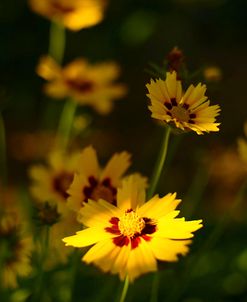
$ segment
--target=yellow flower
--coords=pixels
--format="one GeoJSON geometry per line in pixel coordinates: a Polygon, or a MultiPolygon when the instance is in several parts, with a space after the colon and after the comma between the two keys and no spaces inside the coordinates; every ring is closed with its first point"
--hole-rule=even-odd
{"type": "MultiPolygon", "coordinates": [[[[80,156],[77,167],[77,173],[75,173],[73,181],[68,191],[67,191],[70,196],[68,199],[68,204],[73,210],[78,211],[83,204],[83,202],[89,199],[97,200],[102,199],[114,204],[116,203],[116,197],[117,189],[120,185],[122,176],[130,166],[130,154],[126,152],[116,153],[112,157],[108,162],[103,170],[100,168],[95,150],[91,145],[83,150],[80,156]]],[[[146,183],[146,179],[140,176],[139,179],[140,183],[145,187],[146,183]]]]}
{"type": "Polygon", "coordinates": [[[51,152],[48,156],[48,161],[47,165],[35,165],[30,168],[30,176],[32,180],[32,184],[30,190],[32,194],[38,201],[45,202],[49,201],[57,205],[59,213],[66,213],[68,210],[66,202],[67,196],[68,198],[67,190],[72,182],[74,173],[76,170],[77,162],[79,157],[79,153],[68,154],[64,154],[57,150],[51,152]]]}
{"type": "Polygon", "coordinates": [[[193,130],[199,135],[204,133],[202,132],[219,131],[219,123],[215,123],[216,117],[219,113],[220,107],[217,105],[210,106],[210,102],[205,94],[206,90],[206,86],[199,83],[196,87],[191,84],[184,94],[182,88],[181,81],[177,80],[177,74],[174,70],[172,73],[168,72],[165,82],[161,79],[153,80],[151,78],[151,83],[146,85],[149,92],[148,96],[152,102],[149,108],[152,113],[152,117],[165,122],[174,124],[178,128],[182,130],[193,130]]]}
{"type": "Polygon", "coordinates": [[[122,188],[118,188],[117,199],[117,207],[101,199],[97,202],[90,199],[80,210],[81,219],[83,223],[87,228],[78,232],[74,235],[63,239],[67,246],[82,247],[94,245],[81,259],[87,263],[93,263],[105,272],[110,272],[114,274],[118,274],[122,280],[128,275],[131,281],[144,273],[155,271],[157,270],[157,260],[168,261],[178,261],[178,254],[185,255],[188,251],[188,244],[192,241],[188,240],[194,235],[191,233],[202,227],[201,220],[187,222],[182,218],[176,218],[180,211],[175,210],[180,201],[176,199],[176,194],[169,194],[162,198],[156,195],[145,204],[145,190],[139,186],[138,182],[133,175],[124,180],[122,188]]]}
{"type": "Polygon", "coordinates": [[[241,158],[246,164],[247,162],[247,138],[246,140],[247,136],[247,123],[245,123],[244,128],[244,130],[245,138],[239,138],[238,141],[238,150],[241,158]]]}
{"type": "Polygon", "coordinates": [[[112,109],[112,100],[123,97],[126,93],[126,87],[123,85],[114,83],[115,79],[119,76],[120,70],[117,64],[111,62],[91,65],[84,59],[78,59],[72,62],[63,68],[61,68],[51,57],[43,57],[38,65],[37,72],[40,76],[49,81],[44,88],[46,93],[50,96],[59,99],[69,97],[79,104],[92,106],[96,111],[102,114],[108,114],[112,109]]]}
{"type": "Polygon", "coordinates": [[[1,263],[2,284],[4,288],[13,288],[17,287],[17,276],[23,277],[28,275],[31,271],[30,258],[33,247],[31,238],[23,235],[23,229],[20,223],[19,218],[17,212],[7,212],[3,216],[1,212],[0,221],[0,241],[1,263]]]}
{"type": "Polygon", "coordinates": [[[97,24],[102,20],[106,1],[102,0],[30,0],[30,5],[33,10],[37,13],[45,17],[54,21],[62,24],[70,30],[77,31],[83,28],[89,27],[97,24]]]}
{"type": "Polygon", "coordinates": [[[205,80],[209,81],[210,82],[217,82],[221,80],[222,78],[222,73],[221,69],[216,66],[209,66],[204,69],[203,73],[205,80]]]}

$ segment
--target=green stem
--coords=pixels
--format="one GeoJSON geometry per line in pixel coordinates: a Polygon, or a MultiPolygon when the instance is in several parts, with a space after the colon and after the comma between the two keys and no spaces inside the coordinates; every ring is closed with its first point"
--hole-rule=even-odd
{"type": "Polygon", "coordinates": [[[158,296],[159,282],[159,278],[158,271],[157,271],[154,276],[152,284],[151,295],[150,302],[157,302],[158,300],[158,296]]]}
{"type": "Polygon", "coordinates": [[[148,199],[152,197],[155,191],[163,168],[167,153],[168,148],[168,144],[171,130],[172,129],[168,126],[166,129],[164,137],[162,147],[161,145],[160,153],[153,172],[153,176],[152,176],[150,185],[148,193],[148,199]]]}
{"type": "Polygon", "coordinates": [[[58,64],[62,64],[63,59],[64,55],[66,40],[66,32],[64,27],[60,24],[53,21],[52,23],[51,21],[50,32],[49,50],[49,54],[56,60],[58,64]]]}
{"type": "Polygon", "coordinates": [[[68,99],[70,100],[67,100],[64,106],[60,119],[57,132],[57,140],[56,145],[62,149],[65,150],[67,147],[69,140],[72,126],[74,117],[76,111],[77,105],[75,101],[68,99]]]}
{"type": "Polygon", "coordinates": [[[44,228],[44,232],[41,236],[40,240],[41,244],[41,251],[39,259],[37,277],[37,284],[35,292],[34,291],[33,301],[42,301],[42,299],[44,292],[44,271],[45,263],[44,265],[47,256],[49,243],[49,226],[45,226],[44,228]]]}
{"type": "Polygon", "coordinates": [[[0,113],[0,185],[6,185],[7,183],[7,166],[6,149],[6,139],[4,122],[1,111],[0,113]]]}
{"type": "Polygon", "coordinates": [[[128,276],[126,276],[122,292],[120,298],[119,302],[124,302],[126,297],[129,285],[129,280],[128,276]]]}

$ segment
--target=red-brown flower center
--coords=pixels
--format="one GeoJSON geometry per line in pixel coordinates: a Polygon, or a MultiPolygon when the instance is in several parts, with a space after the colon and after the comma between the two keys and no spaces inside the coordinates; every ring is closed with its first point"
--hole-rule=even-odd
{"type": "Polygon", "coordinates": [[[89,186],[86,186],[83,190],[83,192],[85,196],[86,203],[88,199],[91,199],[96,201],[100,199],[103,199],[113,204],[116,204],[116,195],[117,191],[115,187],[112,186],[110,178],[106,178],[100,182],[92,176],[88,177],[89,186]]]}
{"type": "Polygon", "coordinates": [[[69,195],[67,192],[68,189],[72,182],[73,178],[73,174],[68,172],[65,172],[65,171],[58,174],[56,175],[53,180],[53,186],[54,190],[62,196],[65,200],[67,199],[69,195]]]}
{"type": "Polygon", "coordinates": [[[51,4],[51,9],[53,12],[53,14],[62,14],[62,15],[74,12],[75,10],[75,8],[71,6],[60,3],[62,1],[53,0],[51,4]]]}
{"type": "Polygon", "coordinates": [[[70,88],[71,89],[76,91],[80,93],[88,93],[93,91],[94,87],[94,83],[92,81],[80,79],[68,79],[67,78],[66,83],[70,88]]]}
{"type": "Polygon", "coordinates": [[[117,235],[117,236],[113,238],[113,243],[116,245],[121,247],[125,245],[131,244],[131,248],[133,249],[137,247],[141,241],[141,237],[142,238],[147,241],[149,241],[153,238],[149,235],[154,233],[157,229],[157,225],[152,219],[144,217],[140,217],[136,212],[130,209],[125,212],[125,214],[119,218],[117,217],[112,217],[110,221],[112,227],[106,227],[105,230],[110,233],[117,235]]]}
{"type": "Polygon", "coordinates": [[[184,122],[194,124],[194,118],[197,116],[193,113],[190,113],[189,106],[189,105],[185,103],[183,104],[178,104],[175,98],[173,98],[169,101],[171,102],[165,102],[164,104],[167,109],[167,114],[173,118],[180,122],[184,122]]]}

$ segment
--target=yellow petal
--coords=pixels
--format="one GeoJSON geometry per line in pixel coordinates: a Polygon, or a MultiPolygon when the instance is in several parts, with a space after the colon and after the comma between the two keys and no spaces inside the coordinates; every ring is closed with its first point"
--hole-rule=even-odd
{"type": "Polygon", "coordinates": [[[83,174],[87,177],[93,176],[97,178],[99,173],[99,166],[95,149],[91,146],[87,146],[82,152],[78,161],[78,171],[83,174]]]}
{"type": "Polygon", "coordinates": [[[86,226],[91,227],[99,227],[103,228],[108,227],[109,222],[112,217],[117,217],[123,214],[119,211],[119,209],[107,202],[102,200],[96,201],[89,200],[88,203],[84,203],[84,205],[80,210],[78,220],[86,226]]]}
{"type": "Polygon", "coordinates": [[[158,220],[157,231],[152,235],[155,237],[160,237],[174,239],[188,239],[193,237],[194,235],[191,233],[201,228],[202,226],[202,220],[187,221],[186,222],[184,218],[172,219],[167,219],[166,217],[163,218],[158,220]]]}
{"type": "Polygon", "coordinates": [[[142,178],[139,177],[138,174],[134,174],[125,178],[122,182],[122,187],[119,188],[117,194],[117,206],[124,211],[131,209],[135,210],[136,208],[141,206],[144,204],[145,200],[145,187],[146,185],[142,178]]]}
{"type": "Polygon", "coordinates": [[[151,249],[147,243],[146,244],[145,240],[141,239],[141,241],[137,248],[131,250],[130,252],[128,261],[127,266],[127,271],[130,281],[133,282],[135,278],[136,278],[142,274],[149,272],[152,272],[157,270],[157,262],[151,249]]]}
{"type": "Polygon", "coordinates": [[[103,171],[101,176],[101,180],[103,180],[106,178],[110,178],[112,182],[113,185],[118,185],[120,180],[120,178],[126,171],[129,168],[130,164],[130,154],[127,152],[120,152],[122,153],[118,153],[114,154],[107,164],[103,171]]]}
{"type": "Polygon", "coordinates": [[[186,246],[192,242],[189,240],[172,240],[164,238],[158,238],[154,237],[151,241],[148,242],[151,248],[153,253],[158,260],[167,261],[177,261],[178,259],[178,255],[185,255],[189,250],[188,246],[186,246]]]}
{"type": "Polygon", "coordinates": [[[158,195],[155,196],[150,200],[143,205],[138,211],[138,215],[142,216],[143,217],[148,217],[152,218],[157,219],[166,215],[170,212],[176,209],[177,205],[182,201],[178,199],[176,199],[176,193],[172,194],[170,193],[163,197],[164,198],[159,198],[158,195]]]}
{"type": "Polygon", "coordinates": [[[112,234],[107,232],[103,229],[97,228],[87,228],[87,229],[77,232],[77,234],[72,236],[66,237],[62,241],[66,243],[66,246],[83,247],[91,245],[99,241],[107,239],[113,237],[113,235],[112,234]]]}

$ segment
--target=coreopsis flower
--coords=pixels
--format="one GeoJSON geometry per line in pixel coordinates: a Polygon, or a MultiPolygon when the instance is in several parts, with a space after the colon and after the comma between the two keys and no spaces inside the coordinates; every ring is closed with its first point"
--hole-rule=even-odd
{"type": "Polygon", "coordinates": [[[75,60],[63,68],[58,65],[51,57],[43,57],[38,65],[37,72],[40,76],[49,81],[44,87],[45,92],[50,96],[54,98],[60,99],[68,97],[80,105],[87,105],[93,107],[98,112],[102,114],[107,114],[112,110],[113,104],[113,100],[123,97],[126,93],[126,87],[123,85],[114,83],[118,76],[119,76],[120,70],[117,64],[112,62],[96,64],[91,64],[82,58],[75,60]]]}
{"type": "Polygon", "coordinates": [[[145,189],[139,185],[134,176],[130,176],[123,181],[122,187],[118,189],[116,207],[102,199],[98,201],[90,200],[80,210],[81,219],[83,223],[87,228],[78,232],[74,235],[63,239],[67,246],[73,246],[79,248],[94,245],[83,257],[82,260],[87,263],[92,263],[99,267],[102,271],[114,274],[119,274],[122,281],[127,275],[131,282],[140,275],[149,272],[157,271],[157,260],[172,262],[178,260],[178,255],[185,255],[188,251],[188,245],[191,241],[192,233],[202,227],[201,220],[187,221],[183,218],[176,218],[180,211],[175,210],[180,201],[176,198],[176,194],[168,194],[162,198],[155,196],[145,203],[145,189]]]}
{"type": "Polygon", "coordinates": [[[29,275],[31,271],[30,257],[33,249],[33,245],[31,237],[24,235],[23,228],[20,222],[17,212],[9,211],[5,212],[1,211],[0,220],[0,243],[1,265],[1,285],[5,288],[13,288],[17,287],[17,277],[24,277],[29,275]]]}
{"type": "Polygon", "coordinates": [[[49,268],[52,267],[58,263],[65,263],[72,249],[66,249],[62,243],[61,239],[80,227],[75,214],[68,206],[67,201],[68,194],[67,191],[73,179],[73,176],[76,170],[79,153],[75,152],[70,154],[66,154],[57,150],[53,150],[48,156],[46,164],[41,164],[32,166],[29,171],[32,182],[30,189],[31,194],[35,198],[35,202],[39,202],[37,205],[37,218],[39,226],[49,226],[49,243],[48,243],[50,255],[46,260],[44,266],[49,268]]]}
{"type": "Polygon", "coordinates": [[[100,22],[103,18],[104,11],[106,3],[106,0],[29,0],[32,10],[39,14],[58,23],[62,24],[69,29],[75,31],[88,27],[95,25],[100,22]]]}
{"type": "Polygon", "coordinates": [[[152,113],[152,117],[172,125],[182,130],[192,130],[200,135],[206,132],[215,131],[219,131],[219,123],[215,122],[221,108],[217,105],[210,106],[210,102],[205,94],[206,90],[206,86],[200,83],[196,86],[192,85],[183,93],[181,81],[177,80],[177,74],[174,70],[172,73],[168,72],[167,75],[166,80],[158,79],[155,80],[151,79],[151,83],[146,85],[149,92],[147,95],[151,101],[149,108],[152,113]]]}
{"type": "MultiPolygon", "coordinates": [[[[69,195],[68,204],[73,210],[78,211],[82,205],[90,199],[96,200],[103,199],[115,205],[116,199],[117,188],[120,186],[123,175],[130,166],[130,154],[124,151],[124,152],[114,154],[102,170],[99,164],[95,150],[91,145],[83,150],[80,156],[77,167],[77,173],[75,173],[73,181],[67,192],[69,195]]],[[[140,176],[139,179],[140,184],[146,185],[146,179],[140,176]]]]}

